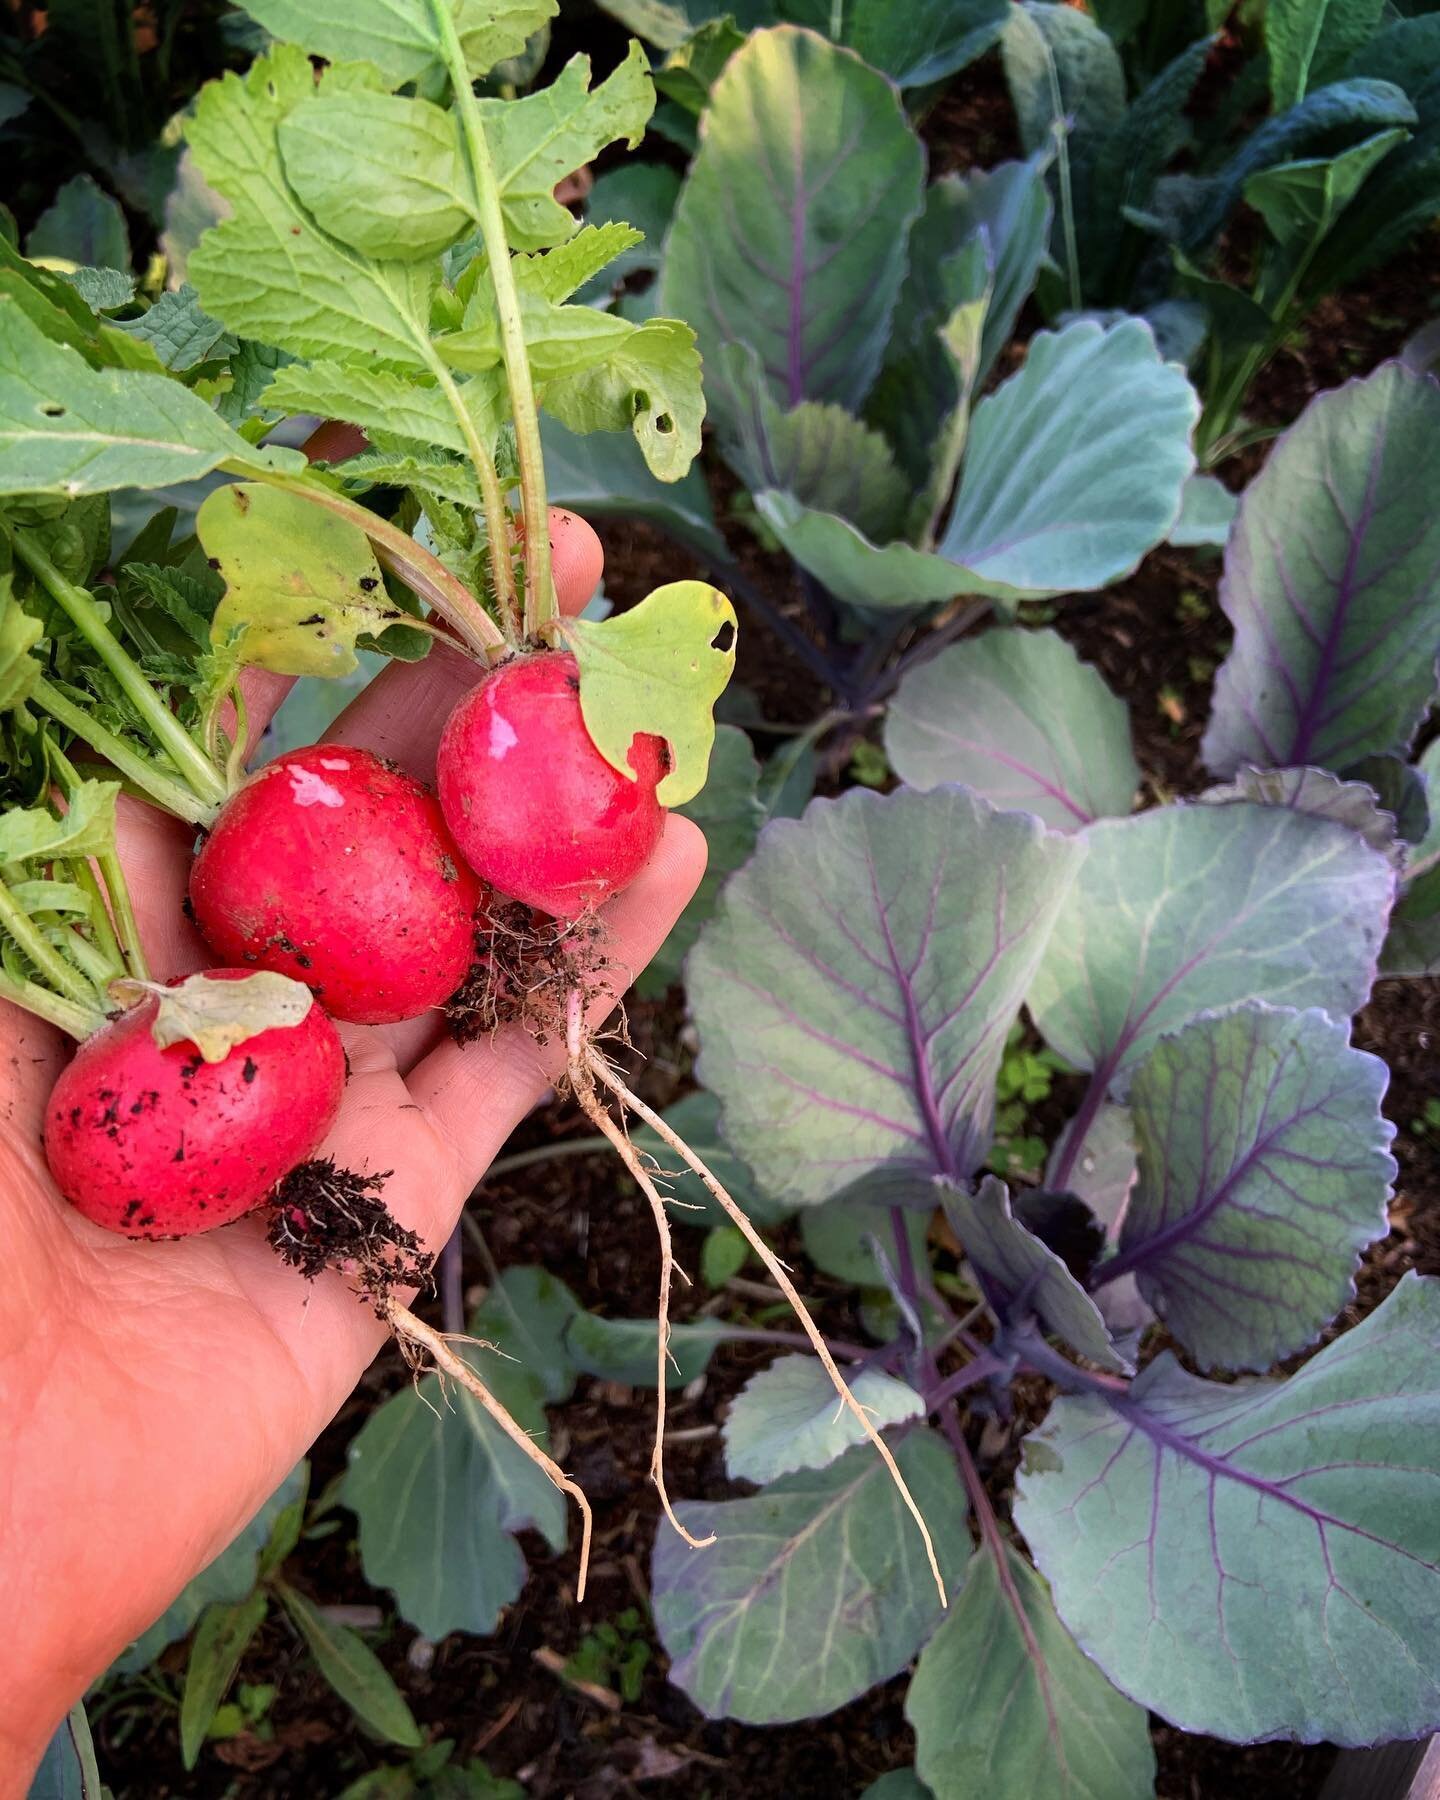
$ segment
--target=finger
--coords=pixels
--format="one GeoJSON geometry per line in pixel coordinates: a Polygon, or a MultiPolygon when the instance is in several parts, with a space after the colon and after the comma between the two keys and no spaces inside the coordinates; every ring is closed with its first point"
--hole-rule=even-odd
{"type": "MultiPolygon", "coordinates": [[[[436,1130],[449,1145],[459,1172],[462,1197],[473,1186],[519,1122],[565,1069],[563,1032],[551,1033],[543,1046],[525,1026],[512,1026],[477,1044],[462,1048],[449,1041],[434,1049],[412,1072],[406,1085],[436,1130]]],[[[592,1031],[611,1013],[619,997],[659,949],[696,889],[704,871],[708,849],[703,834],[690,820],[671,814],[652,859],[632,885],[602,910],[604,937],[599,949],[604,958],[596,997],[586,1012],[592,1031]]],[[[445,1205],[443,1196],[430,1196],[433,1215],[423,1226],[430,1233],[448,1229],[455,1207],[445,1205]]]]}

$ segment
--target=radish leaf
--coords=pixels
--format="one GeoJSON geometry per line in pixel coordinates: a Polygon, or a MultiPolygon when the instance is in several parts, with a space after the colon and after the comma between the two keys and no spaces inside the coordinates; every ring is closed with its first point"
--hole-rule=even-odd
{"type": "Polygon", "coordinates": [[[274,971],[258,970],[235,980],[219,981],[198,973],[174,986],[124,979],[112,985],[122,998],[149,992],[158,999],[158,1007],[151,1031],[155,1041],[163,1049],[179,1043],[192,1043],[206,1063],[222,1063],[234,1048],[269,1029],[290,1029],[303,1022],[315,1001],[307,987],[274,971]]]}
{"type": "Polygon", "coordinates": [[[581,619],[562,621],[559,628],[579,663],[581,708],[586,728],[595,745],[616,770],[635,780],[628,758],[636,734],[647,733],[664,737],[670,752],[670,769],[657,788],[657,797],[666,807],[684,804],[703,789],[715,734],[713,707],[733,672],[738,623],[733,605],[720,591],[700,581],[683,581],[657,588],[634,608],[599,622],[581,619]],[[716,647],[721,636],[729,636],[727,646],[716,647]]]}

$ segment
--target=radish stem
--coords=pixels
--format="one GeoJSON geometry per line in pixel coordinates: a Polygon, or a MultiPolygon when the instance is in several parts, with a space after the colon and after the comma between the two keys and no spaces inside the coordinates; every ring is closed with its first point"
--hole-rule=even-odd
{"type": "Polygon", "coordinates": [[[525,533],[525,585],[523,631],[528,638],[554,617],[547,502],[537,408],[525,344],[519,297],[514,279],[497,178],[455,23],[453,6],[445,0],[430,0],[432,16],[451,83],[468,162],[474,202],[496,297],[502,351],[514,422],[525,533]]]}
{"type": "Polygon", "coordinates": [[[213,821],[220,802],[199,798],[195,792],[96,722],[91,715],[43,678],[36,682],[31,696],[36,704],[105,759],[155,805],[190,824],[205,825],[213,821]]]}
{"type": "Polygon", "coordinates": [[[0,998],[44,1020],[77,1041],[83,1041],[105,1024],[107,1015],[97,1007],[79,1005],[49,992],[32,982],[15,980],[0,971],[0,998]]]}

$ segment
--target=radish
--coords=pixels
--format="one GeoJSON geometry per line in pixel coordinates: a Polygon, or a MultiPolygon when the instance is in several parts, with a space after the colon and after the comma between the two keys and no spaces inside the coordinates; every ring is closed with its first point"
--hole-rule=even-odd
{"type": "Polygon", "coordinates": [[[669,766],[663,739],[638,733],[631,751],[632,781],[611,766],[593,744],[581,714],[577,660],[567,652],[536,652],[514,656],[483,678],[449,715],[437,756],[437,791],[446,822],[471,868],[502,894],[560,919],[573,920],[625,887],[644,866],[659,839],[665,813],[655,793],[669,766]]]}
{"type": "MultiPolygon", "coordinates": [[[[222,968],[165,989],[151,989],[146,999],[87,1037],[57,1081],[47,1105],[44,1132],[48,1165],[60,1191],[92,1222],[131,1238],[179,1238],[222,1226],[257,1207],[285,1175],[312,1155],[338,1114],[345,1077],[345,1055],[334,1026],[303,989],[290,982],[282,1016],[295,1020],[246,1034],[243,1028],[170,1019],[177,1004],[210,1011],[208,988],[224,983],[270,984],[279,978],[222,968]]],[[[265,987],[262,1003],[274,1014],[273,987],[265,987]]]]}
{"type": "Polygon", "coordinates": [[[441,1004],[461,985],[475,956],[474,933],[480,890],[446,828],[438,803],[424,785],[365,750],[320,744],[283,756],[262,769],[224,805],[192,868],[188,893],[196,922],[211,949],[225,962],[277,971],[307,984],[333,1017],[360,1024],[406,1020],[441,1004]]]}

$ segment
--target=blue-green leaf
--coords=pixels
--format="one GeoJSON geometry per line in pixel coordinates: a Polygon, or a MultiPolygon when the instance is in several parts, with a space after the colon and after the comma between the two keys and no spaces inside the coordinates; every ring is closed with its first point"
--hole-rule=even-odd
{"type": "Polygon", "coordinates": [[[1015,1518],[1051,1587],[1057,1612],[1083,1649],[1121,1690],[1181,1728],[1247,1742],[1281,1737],[1354,1745],[1424,1735],[1440,1722],[1440,1286],[1410,1273],[1374,1313],[1323,1349],[1291,1379],[1212,1384],[1186,1373],[1168,1353],[1149,1366],[1124,1398],[1061,1398],[1026,1441],[1015,1518]]]}

